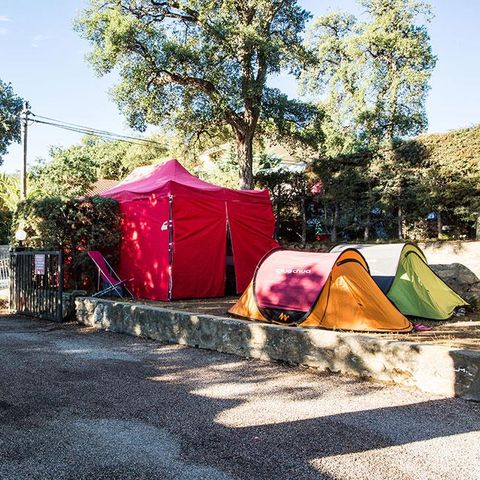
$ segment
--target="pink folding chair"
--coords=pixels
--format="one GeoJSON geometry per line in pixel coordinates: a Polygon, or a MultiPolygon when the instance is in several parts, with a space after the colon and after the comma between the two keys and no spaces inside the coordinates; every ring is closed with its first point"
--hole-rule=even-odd
{"type": "Polygon", "coordinates": [[[133,278],[126,280],[121,280],[109,263],[99,251],[89,251],[88,255],[98,268],[98,292],[92,296],[101,296],[113,291],[123,299],[122,291],[124,290],[133,298],[132,292],[126,287],[125,283],[133,280],[133,278]],[[102,279],[108,287],[100,290],[100,279],[102,279]]]}

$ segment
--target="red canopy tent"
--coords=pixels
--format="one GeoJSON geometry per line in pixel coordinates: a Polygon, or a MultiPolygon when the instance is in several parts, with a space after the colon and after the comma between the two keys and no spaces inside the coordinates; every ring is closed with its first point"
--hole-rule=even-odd
{"type": "Polygon", "coordinates": [[[122,278],[134,278],[131,289],[135,295],[141,298],[165,300],[184,298],[202,298],[225,295],[227,232],[230,233],[237,293],[242,293],[252,278],[256,265],[265,253],[279,245],[273,238],[275,220],[268,191],[237,191],[213,185],[194,177],[175,159],[159,165],[139,168],[117,186],[101,194],[119,201],[122,216],[122,236],[119,273],[122,278]]]}

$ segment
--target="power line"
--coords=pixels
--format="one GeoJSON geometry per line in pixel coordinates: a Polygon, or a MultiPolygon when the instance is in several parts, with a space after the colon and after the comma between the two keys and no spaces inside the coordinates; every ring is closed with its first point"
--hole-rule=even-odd
{"type": "Polygon", "coordinates": [[[148,145],[164,147],[162,143],[152,140],[120,134],[108,131],[59,120],[30,113],[34,118],[30,118],[30,122],[51,126],[78,133],[100,137],[111,140],[140,145],[148,145]]]}
{"type": "Polygon", "coordinates": [[[112,140],[123,141],[128,143],[132,143],[140,145],[146,145],[163,146],[160,142],[134,137],[113,133],[114,132],[100,131],[87,127],[82,128],[76,127],[71,126],[67,124],[50,122],[39,120],[31,119],[31,122],[42,124],[59,128],[74,132],[95,136],[101,137],[112,140]]]}
{"type": "Polygon", "coordinates": [[[99,134],[106,135],[116,135],[112,133],[114,132],[109,132],[105,130],[102,130],[91,127],[88,127],[76,124],[57,120],[46,117],[35,115],[35,117],[43,120],[38,120],[37,123],[43,123],[49,125],[59,126],[63,126],[68,127],[73,129],[77,129],[94,132],[99,134]]]}
{"type": "Polygon", "coordinates": [[[59,125],[65,125],[71,127],[79,128],[79,129],[91,131],[100,134],[104,134],[110,136],[114,136],[133,140],[137,140],[152,143],[159,143],[152,140],[136,137],[129,136],[121,134],[117,134],[104,130],[97,129],[92,127],[88,127],[81,125],[69,122],[59,120],[48,117],[32,114],[34,117],[53,122],[59,125]]]}
{"type": "Polygon", "coordinates": [[[137,145],[146,145],[161,146],[162,144],[158,142],[149,141],[143,142],[139,139],[134,139],[139,141],[128,140],[124,138],[120,138],[115,135],[117,134],[101,134],[97,132],[86,129],[80,129],[50,122],[46,122],[32,119],[31,122],[55,127],[74,132],[99,137],[110,140],[116,141],[120,141],[126,143],[137,145]]]}

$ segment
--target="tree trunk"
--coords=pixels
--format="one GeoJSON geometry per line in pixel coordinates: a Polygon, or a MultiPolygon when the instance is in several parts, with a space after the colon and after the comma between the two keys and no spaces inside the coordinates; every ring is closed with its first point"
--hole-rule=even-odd
{"type": "Polygon", "coordinates": [[[441,214],[440,212],[437,212],[437,238],[440,239],[442,235],[442,228],[443,226],[441,214]]]}
{"type": "Polygon", "coordinates": [[[331,242],[333,243],[337,242],[337,233],[338,213],[338,206],[335,202],[334,209],[331,236],[331,242]]]}
{"type": "Polygon", "coordinates": [[[403,216],[402,207],[398,205],[397,223],[398,239],[402,239],[404,238],[403,231],[403,216]]]}
{"type": "Polygon", "coordinates": [[[236,132],[236,140],[237,156],[239,164],[239,185],[240,189],[245,190],[253,189],[254,187],[252,163],[253,165],[253,132],[248,132],[244,134],[236,132]]]}
{"type": "Polygon", "coordinates": [[[306,242],[307,228],[306,207],[305,206],[305,197],[303,194],[301,197],[300,203],[301,213],[302,223],[301,238],[302,246],[305,246],[306,242]]]}
{"type": "Polygon", "coordinates": [[[370,236],[370,231],[372,220],[372,210],[374,202],[373,197],[372,189],[370,179],[367,182],[367,193],[365,201],[366,201],[366,208],[367,206],[366,217],[364,226],[363,239],[364,241],[368,241],[370,236]]]}
{"type": "Polygon", "coordinates": [[[364,241],[368,241],[369,239],[370,233],[371,215],[370,209],[369,209],[366,220],[364,229],[364,233],[363,237],[364,241]]]}
{"type": "Polygon", "coordinates": [[[476,224],[476,240],[480,240],[480,215],[477,219],[476,224]]]}

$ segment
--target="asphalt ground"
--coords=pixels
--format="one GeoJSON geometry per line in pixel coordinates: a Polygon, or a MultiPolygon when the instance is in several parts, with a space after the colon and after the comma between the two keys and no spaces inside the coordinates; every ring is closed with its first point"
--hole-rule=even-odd
{"type": "Polygon", "coordinates": [[[60,325],[38,320],[0,316],[0,479],[399,479],[480,479],[480,404],[454,399],[447,399],[396,386],[378,384],[265,362],[240,359],[234,356],[171,345],[105,332],[98,332],[74,324],[60,325]]]}

